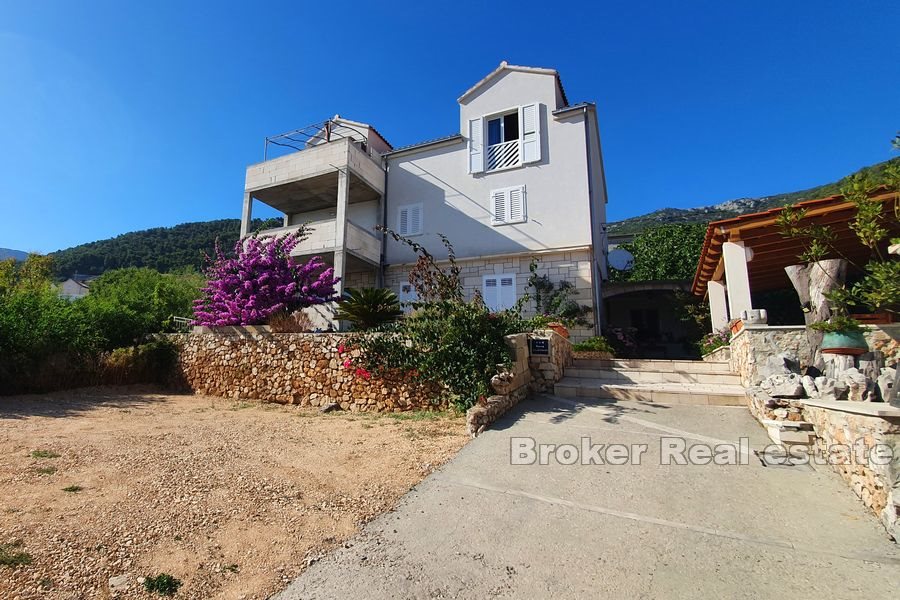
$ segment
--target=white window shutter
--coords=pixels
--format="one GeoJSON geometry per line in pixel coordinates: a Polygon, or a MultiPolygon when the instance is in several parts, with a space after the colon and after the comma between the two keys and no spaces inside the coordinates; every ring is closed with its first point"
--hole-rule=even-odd
{"type": "Polygon", "coordinates": [[[399,234],[404,236],[417,235],[421,234],[423,229],[423,209],[422,204],[416,204],[412,205],[407,205],[398,207],[398,222],[397,226],[399,234]]]}
{"type": "Polygon", "coordinates": [[[498,278],[493,276],[484,276],[482,293],[484,304],[491,310],[497,310],[500,302],[500,288],[498,278]]]}
{"type": "Polygon", "coordinates": [[[525,204],[525,185],[509,188],[507,191],[508,207],[508,222],[513,223],[526,221],[525,204]]]}
{"type": "Polygon", "coordinates": [[[400,207],[398,210],[398,227],[400,235],[409,235],[409,228],[410,224],[409,219],[409,207],[400,207]]]}
{"type": "Polygon", "coordinates": [[[469,137],[468,141],[469,159],[469,173],[480,173],[484,171],[484,155],[483,148],[484,144],[483,125],[483,120],[480,116],[479,118],[469,120],[469,137]]]}
{"type": "Polygon", "coordinates": [[[500,189],[491,191],[492,224],[502,224],[507,222],[509,202],[508,201],[508,189],[500,189]]]}
{"type": "Polygon", "coordinates": [[[506,309],[511,308],[516,304],[515,275],[509,275],[500,277],[500,294],[499,309],[506,309]]]}
{"type": "Polygon", "coordinates": [[[539,161],[541,156],[540,104],[535,103],[526,105],[520,107],[520,136],[522,148],[523,163],[529,163],[539,161]]]}

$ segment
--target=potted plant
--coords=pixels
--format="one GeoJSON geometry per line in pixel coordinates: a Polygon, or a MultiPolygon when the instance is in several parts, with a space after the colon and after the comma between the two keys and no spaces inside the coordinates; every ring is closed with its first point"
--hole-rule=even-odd
{"type": "Polygon", "coordinates": [[[823,338],[821,344],[821,352],[831,354],[858,355],[868,352],[868,344],[864,337],[861,325],[857,320],[845,315],[835,315],[828,320],[810,324],[810,328],[823,333],[823,338]]]}
{"type": "Polygon", "coordinates": [[[567,327],[563,323],[556,321],[547,324],[547,327],[567,339],[569,338],[569,332],[567,327]]]}

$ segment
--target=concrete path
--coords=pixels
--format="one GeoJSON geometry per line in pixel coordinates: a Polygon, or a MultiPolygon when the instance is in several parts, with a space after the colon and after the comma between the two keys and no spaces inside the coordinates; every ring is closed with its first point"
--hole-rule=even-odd
{"type": "Polygon", "coordinates": [[[462,450],[456,458],[409,493],[396,510],[373,521],[350,544],[314,564],[277,597],[281,600],[355,598],[857,598],[894,597],[900,587],[900,549],[829,467],[765,467],[751,451],[768,445],[768,438],[744,408],[583,402],[542,396],[527,401],[462,450]],[[530,437],[543,444],[580,444],[585,437],[598,444],[646,444],[640,465],[561,465],[551,458],[550,465],[511,465],[511,437],[530,437]],[[743,435],[752,447],[744,465],[662,465],[660,444],[681,438],[691,447],[726,442],[736,444],[743,435]]]}

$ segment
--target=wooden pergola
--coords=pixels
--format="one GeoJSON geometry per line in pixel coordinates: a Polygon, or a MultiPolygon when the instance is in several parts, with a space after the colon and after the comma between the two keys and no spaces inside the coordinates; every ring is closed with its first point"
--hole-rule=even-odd
{"type": "MultiPolygon", "coordinates": [[[[724,328],[731,319],[740,317],[743,311],[752,309],[751,290],[758,291],[792,288],[784,268],[801,262],[798,257],[805,249],[804,240],[784,236],[775,222],[784,209],[777,208],[770,210],[712,222],[708,226],[691,292],[700,297],[708,296],[714,331],[724,328]]],[[[860,243],[850,224],[858,208],[839,194],[834,196],[798,203],[793,207],[807,210],[803,225],[815,224],[828,226],[835,235],[833,245],[836,251],[828,257],[845,258],[858,265],[865,265],[871,257],[871,250],[860,243]]],[[[895,212],[899,194],[881,186],[870,193],[870,198],[882,202],[885,216],[884,223],[891,233],[889,237],[900,235],[900,227],[895,212]]],[[[886,257],[888,244],[885,240],[883,251],[886,257]]]]}

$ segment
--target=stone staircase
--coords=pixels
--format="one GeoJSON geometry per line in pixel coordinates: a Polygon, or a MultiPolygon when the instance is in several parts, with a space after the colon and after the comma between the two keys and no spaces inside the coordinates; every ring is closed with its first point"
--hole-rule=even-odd
{"type": "Polygon", "coordinates": [[[738,375],[730,371],[728,363],[705,362],[701,361],[616,359],[603,360],[575,359],[573,366],[566,369],[565,375],[555,386],[554,392],[556,396],[637,401],[667,404],[715,405],[722,406],[742,406],[747,404],[746,393],[738,375]]]}

